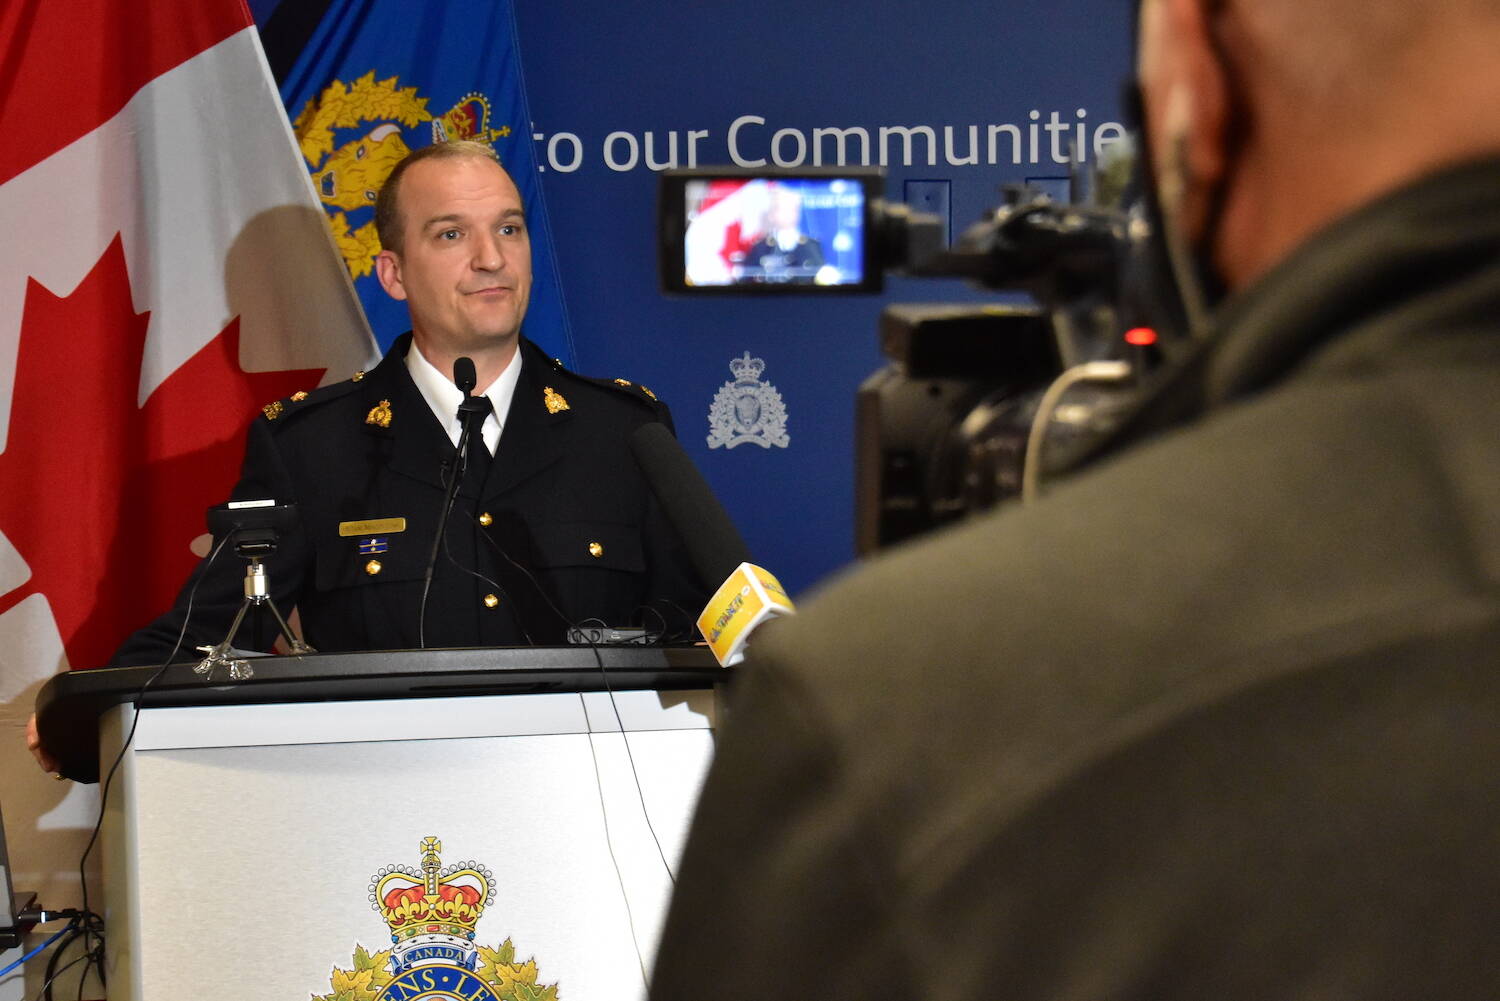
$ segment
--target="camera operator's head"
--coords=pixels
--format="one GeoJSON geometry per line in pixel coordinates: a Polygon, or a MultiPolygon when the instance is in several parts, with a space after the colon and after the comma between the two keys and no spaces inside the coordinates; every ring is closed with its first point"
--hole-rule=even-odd
{"type": "Polygon", "coordinates": [[[1331,220],[1435,168],[1489,152],[1500,152],[1500,76],[1492,62],[1500,44],[1500,1],[1486,0],[1141,0],[1137,70],[1142,88],[1146,134],[1162,211],[1180,259],[1189,254],[1230,292],[1249,284],[1331,220]]]}

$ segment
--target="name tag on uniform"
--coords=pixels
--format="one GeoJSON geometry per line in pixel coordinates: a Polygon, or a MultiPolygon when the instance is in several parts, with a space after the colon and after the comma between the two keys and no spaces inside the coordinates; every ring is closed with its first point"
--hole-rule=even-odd
{"type": "Polygon", "coordinates": [[[406,521],[404,517],[395,518],[341,522],[338,528],[340,537],[369,536],[404,532],[406,528],[406,521]]]}

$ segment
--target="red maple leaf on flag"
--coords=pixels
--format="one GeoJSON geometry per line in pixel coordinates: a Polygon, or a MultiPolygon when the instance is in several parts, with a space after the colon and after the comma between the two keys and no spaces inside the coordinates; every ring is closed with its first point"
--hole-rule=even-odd
{"type": "Polygon", "coordinates": [[[99,667],[128,635],[166,609],[196,562],[189,543],[205,532],[204,509],[226,499],[238,473],[246,425],[262,403],[317,385],[324,370],[247,373],[239,368],[239,324],[237,318],[156,388],[142,406],[136,405],[149,313],[133,312],[125,254],[118,235],[74,292],[61,299],[34,281],[28,281],[7,445],[0,458],[0,529],[29,565],[31,578],[0,598],[0,615],[33,593],[46,595],[72,668],[99,667]]]}

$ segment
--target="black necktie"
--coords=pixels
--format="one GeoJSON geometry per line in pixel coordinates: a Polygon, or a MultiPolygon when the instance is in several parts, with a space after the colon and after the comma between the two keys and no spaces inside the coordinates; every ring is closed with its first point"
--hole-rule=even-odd
{"type": "MultiPolygon", "coordinates": [[[[464,492],[477,496],[480,492],[492,460],[491,454],[485,444],[482,431],[484,422],[493,410],[492,402],[487,396],[471,397],[482,404],[482,411],[476,410],[470,418],[472,422],[472,429],[467,445],[466,470],[463,484],[464,492]]],[[[460,410],[460,420],[464,419],[464,411],[460,410]]]]}

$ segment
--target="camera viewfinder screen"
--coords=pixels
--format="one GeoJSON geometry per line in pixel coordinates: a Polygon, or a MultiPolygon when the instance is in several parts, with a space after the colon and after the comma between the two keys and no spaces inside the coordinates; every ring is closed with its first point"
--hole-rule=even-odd
{"type": "Polygon", "coordinates": [[[683,256],[685,284],[690,287],[775,285],[856,286],[863,281],[865,264],[865,190],[857,178],[741,178],[691,178],[684,186],[686,224],[683,256]]]}

